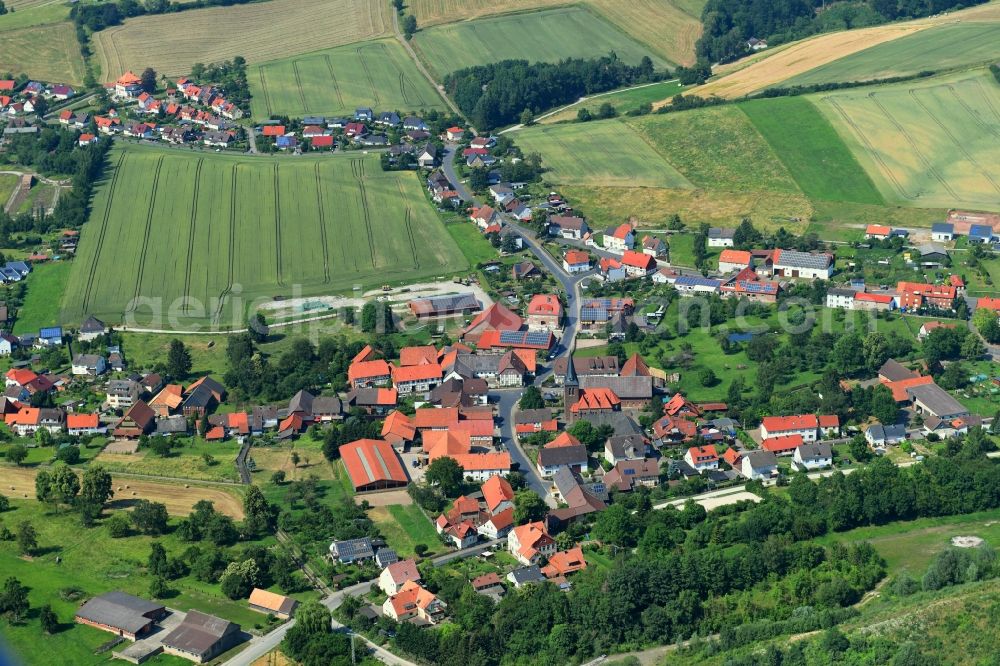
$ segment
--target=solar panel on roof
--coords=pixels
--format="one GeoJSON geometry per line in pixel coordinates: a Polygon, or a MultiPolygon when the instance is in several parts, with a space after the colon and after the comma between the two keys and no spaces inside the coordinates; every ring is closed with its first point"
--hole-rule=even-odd
{"type": "Polygon", "coordinates": [[[529,332],[525,338],[526,342],[533,345],[538,344],[546,344],[549,340],[549,332],[529,332]]]}
{"type": "Polygon", "coordinates": [[[502,344],[515,344],[520,342],[523,334],[518,331],[501,331],[499,339],[502,344]]]}
{"type": "Polygon", "coordinates": [[[591,321],[601,321],[609,318],[609,314],[607,309],[595,307],[584,307],[581,311],[581,317],[586,320],[591,321]]]}

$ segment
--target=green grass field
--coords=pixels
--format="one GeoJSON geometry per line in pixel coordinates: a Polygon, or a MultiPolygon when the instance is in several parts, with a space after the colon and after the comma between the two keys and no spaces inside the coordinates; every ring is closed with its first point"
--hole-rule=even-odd
{"type": "Polygon", "coordinates": [[[210,154],[197,156],[160,148],[130,147],[112,152],[112,167],[96,193],[91,219],[84,228],[70,283],[63,299],[63,323],[74,323],[93,313],[114,324],[133,314],[138,325],[174,328],[211,322],[221,327],[239,327],[255,298],[350,291],[354,285],[366,286],[439,276],[466,269],[468,264],[421,192],[417,177],[413,173],[381,172],[375,155],[268,158],[210,154]],[[148,314],[155,309],[163,315],[158,319],[148,314]]]}
{"type": "Polygon", "coordinates": [[[668,162],[639,135],[620,122],[614,121],[596,121],[587,123],[553,126],[538,126],[528,128],[516,134],[519,146],[527,152],[539,152],[543,157],[543,162],[547,170],[544,178],[560,184],[579,185],[654,187],[671,188],[690,188],[691,184],[668,162]]]}
{"type": "Polygon", "coordinates": [[[644,56],[649,55],[658,68],[669,64],[624,32],[588,9],[574,6],[535,12],[515,13],[436,26],[417,32],[414,41],[423,57],[439,77],[465,67],[492,63],[507,59],[525,59],[531,62],[555,62],[569,57],[590,58],[602,56],[613,50],[624,61],[635,64],[644,56]]]}
{"type": "Polygon", "coordinates": [[[466,259],[472,267],[484,262],[496,260],[498,256],[498,252],[479,230],[475,225],[467,221],[466,217],[461,221],[450,222],[446,224],[446,229],[452,238],[461,250],[466,259]]]}
{"type": "Polygon", "coordinates": [[[758,131],[767,141],[804,193],[814,200],[847,201],[868,204],[883,204],[882,198],[869,177],[830,124],[809,101],[800,96],[757,100],[739,105],[758,131]]]}
{"type": "Polygon", "coordinates": [[[241,447],[234,438],[224,442],[207,442],[199,437],[185,439],[183,444],[173,449],[168,457],[162,457],[145,448],[133,455],[101,453],[95,460],[112,473],[126,473],[212,481],[239,481],[239,476],[234,462],[241,447]],[[205,453],[213,459],[208,462],[202,458],[205,453]]]}
{"type": "MultiPolygon", "coordinates": [[[[42,0],[36,1],[32,0],[27,2],[6,2],[8,9],[14,9],[0,18],[0,33],[17,31],[34,26],[59,23],[67,20],[69,13],[69,4],[64,2],[42,0]]],[[[5,45],[6,36],[0,36],[0,45],[5,45]]]]}
{"type": "Polygon", "coordinates": [[[592,113],[596,113],[600,106],[609,102],[617,111],[619,115],[623,115],[630,111],[636,110],[646,104],[651,104],[683,92],[688,88],[675,81],[665,81],[598,96],[584,102],[578,103],[560,112],[538,120],[542,124],[549,124],[571,120],[575,120],[580,109],[586,108],[592,113]]]}
{"type": "Polygon", "coordinates": [[[27,289],[23,305],[18,310],[14,330],[15,334],[36,333],[42,327],[57,325],[61,323],[60,310],[60,302],[67,289],[74,263],[63,261],[37,264],[26,280],[27,289]]]}
{"type": "Polygon", "coordinates": [[[439,94],[421,74],[401,46],[394,40],[387,39],[354,44],[263,63],[252,67],[248,75],[252,96],[252,112],[257,119],[278,115],[299,116],[308,115],[352,115],[356,107],[369,106],[378,110],[396,109],[400,112],[447,108],[439,94]]]}
{"type": "Polygon", "coordinates": [[[995,510],[959,516],[952,516],[937,518],[927,518],[872,527],[863,527],[841,533],[828,535],[818,540],[823,543],[838,541],[846,543],[864,541],[870,542],[887,562],[890,574],[905,570],[919,579],[935,555],[950,545],[950,539],[954,536],[979,536],[995,548],[1000,546],[1000,512],[995,510]]]}
{"type": "Polygon", "coordinates": [[[34,79],[78,85],[82,83],[85,75],[84,64],[74,32],[73,24],[67,22],[35,24],[44,17],[48,17],[49,8],[54,7],[61,11],[61,18],[65,17],[65,7],[57,4],[25,11],[26,19],[22,21],[20,11],[0,17],[0,72],[23,73],[34,79]],[[40,12],[37,18],[33,18],[34,12],[40,12]],[[11,21],[9,28],[6,21],[11,21]]]}
{"type": "MultiPolygon", "coordinates": [[[[10,511],[1,514],[4,524],[12,528],[24,519],[30,521],[37,531],[40,552],[30,559],[19,557],[15,542],[0,542],[0,569],[4,576],[15,576],[29,588],[29,600],[34,609],[50,603],[61,624],[61,631],[46,637],[40,630],[36,612],[23,625],[12,626],[6,620],[0,621],[0,636],[25,663],[49,666],[109,663],[110,653],[95,655],[93,649],[111,640],[112,634],[73,623],[73,615],[83,600],[66,601],[60,597],[59,590],[76,586],[85,592],[85,598],[112,590],[119,590],[146,597],[151,579],[145,568],[153,538],[138,535],[112,540],[102,525],[89,529],[80,528],[78,516],[74,512],[52,513],[43,505],[34,501],[14,500],[10,511]],[[43,641],[45,649],[41,651],[39,641],[43,641]]],[[[187,575],[168,584],[179,593],[166,601],[168,606],[182,610],[195,608],[239,623],[250,629],[264,617],[250,610],[245,602],[228,600],[217,585],[202,583],[187,575]]],[[[177,557],[190,545],[181,541],[174,533],[157,538],[172,557],[177,557]]],[[[154,666],[182,663],[161,657],[148,662],[154,666]]]]}
{"type": "Polygon", "coordinates": [[[861,81],[911,75],[924,71],[940,71],[958,67],[994,62],[1000,58],[1000,22],[957,22],[939,25],[870,48],[821,66],[782,82],[781,86],[806,85],[833,82],[861,81]]]}
{"type": "Polygon", "coordinates": [[[877,88],[855,89],[816,96],[817,105],[839,131],[849,147],[874,180],[886,200],[906,205],[930,208],[958,207],[1000,210],[1000,163],[996,148],[1000,132],[1000,87],[987,72],[974,72],[877,88]]]}
{"type": "Polygon", "coordinates": [[[9,198],[15,189],[19,181],[19,177],[11,174],[0,174],[0,210],[2,210],[6,205],[9,198]]]}
{"type": "Polygon", "coordinates": [[[393,505],[382,507],[375,507],[368,512],[369,518],[376,524],[390,546],[403,557],[414,556],[414,545],[422,543],[430,550],[440,552],[443,548],[434,527],[417,505],[393,505]]]}

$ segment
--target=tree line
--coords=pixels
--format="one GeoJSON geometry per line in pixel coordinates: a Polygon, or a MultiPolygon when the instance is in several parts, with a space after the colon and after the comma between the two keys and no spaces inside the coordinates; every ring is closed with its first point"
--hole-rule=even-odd
{"type": "Polygon", "coordinates": [[[533,115],[576,100],[582,96],[610,90],[623,86],[663,80],[670,74],[666,71],[656,71],[651,59],[646,55],[637,66],[628,65],[613,52],[598,59],[568,59],[555,63],[530,63],[525,60],[506,60],[496,63],[465,68],[447,75],[444,80],[446,91],[475,126],[484,131],[526,120],[530,122],[533,115]]]}

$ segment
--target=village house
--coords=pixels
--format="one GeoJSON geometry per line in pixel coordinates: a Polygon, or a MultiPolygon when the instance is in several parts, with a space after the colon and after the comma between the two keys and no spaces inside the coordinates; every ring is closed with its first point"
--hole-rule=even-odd
{"type": "Polygon", "coordinates": [[[738,470],[740,474],[749,480],[769,480],[777,476],[777,459],[773,453],[763,450],[751,450],[743,453],[739,459],[739,466],[738,470]]]}
{"type": "Polygon", "coordinates": [[[542,522],[530,522],[524,525],[517,526],[508,534],[507,549],[522,565],[537,565],[544,558],[551,557],[556,551],[556,542],[548,533],[542,522]]]}
{"type": "Polygon", "coordinates": [[[496,514],[507,510],[513,508],[515,493],[509,482],[504,478],[500,476],[493,476],[481,485],[481,489],[486,508],[491,514],[496,514]]]}
{"type": "Polygon", "coordinates": [[[957,291],[955,287],[950,285],[937,285],[900,281],[896,288],[896,306],[905,311],[913,311],[928,307],[941,310],[949,311],[954,309],[954,302],[957,296],[957,291]]]}
{"type": "Polygon", "coordinates": [[[627,434],[625,435],[616,435],[608,438],[605,444],[604,457],[607,462],[613,466],[622,461],[641,460],[647,457],[650,449],[650,441],[642,434],[627,434]]]}
{"type": "Polygon", "coordinates": [[[544,582],[546,578],[538,565],[528,565],[510,571],[505,578],[518,589],[530,584],[544,582]]]}
{"type": "Polygon", "coordinates": [[[803,445],[795,449],[793,456],[793,464],[799,469],[803,471],[811,471],[825,468],[832,467],[833,463],[832,449],[828,443],[818,442],[803,445]]]}
{"type": "Polygon", "coordinates": [[[574,250],[566,251],[563,261],[563,269],[568,273],[572,274],[589,272],[590,268],[590,255],[586,252],[574,250]]]}
{"type": "Polygon", "coordinates": [[[708,232],[707,237],[707,247],[732,247],[734,244],[735,229],[711,227],[708,232]]]}
{"type": "Polygon", "coordinates": [[[113,431],[114,436],[118,438],[135,439],[151,432],[156,426],[155,412],[142,400],[136,400],[117,423],[113,431]]]}
{"type": "Polygon", "coordinates": [[[830,254],[822,253],[811,253],[792,250],[775,250],[773,256],[773,275],[790,278],[821,279],[828,279],[833,276],[834,268],[833,258],[830,254]]]}
{"type": "Polygon", "coordinates": [[[103,434],[107,432],[107,427],[101,424],[99,415],[96,413],[68,413],[66,416],[66,427],[68,434],[75,436],[82,436],[94,434],[103,434]]]}
{"type": "Polygon", "coordinates": [[[623,223],[617,227],[607,229],[603,236],[603,244],[605,249],[611,252],[622,254],[627,250],[631,250],[635,242],[635,237],[633,227],[627,223],[623,223]]]}
{"type": "Polygon", "coordinates": [[[586,447],[577,439],[568,432],[564,431],[538,451],[538,460],[537,464],[540,475],[544,478],[550,478],[561,468],[567,468],[574,472],[580,473],[588,471],[588,453],[586,447]]]}
{"type": "Polygon", "coordinates": [[[76,354],[72,361],[71,371],[74,376],[97,376],[103,374],[106,370],[106,362],[103,356],[92,354],[76,354]]]}
{"type": "Polygon", "coordinates": [[[629,277],[646,277],[652,274],[657,268],[657,263],[654,256],[646,253],[626,250],[623,255],[621,263],[629,277]]]}
{"type": "Polygon", "coordinates": [[[760,433],[763,440],[771,438],[795,435],[801,435],[804,442],[815,442],[819,437],[839,434],[839,419],[834,415],[821,415],[805,414],[793,416],[769,416],[763,418],[760,428],[760,433]]]}
{"type": "Polygon", "coordinates": [[[82,341],[90,341],[108,333],[110,329],[105,323],[95,317],[91,316],[80,325],[77,337],[82,341]]]}
{"type": "Polygon", "coordinates": [[[572,240],[581,240],[590,233],[590,229],[583,217],[555,215],[548,218],[548,231],[549,235],[556,236],[572,240]]]}
{"type": "Polygon", "coordinates": [[[397,594],[391,596],[383,602],[382,610],[384,615],[398,622],[402,622],[414,618],[418,618],[429,624],[436,624],[442,621],[445,616],[447,605],[432,593],[413,581],[407,581],[397,594]]]}
{"type": "Polygon", "coordinates": [[[4,415],[4,422],[21,437],[30,437],[40,430],[45,430],[53,434],[58,433],[62,428],[64,420],[64,414],[61,409],[49,408],[38,408],[23,406],[16,412],[4,415]]]}
{"type": "Polygon", "coordinates": [[[349,564],[356,562],[368,560],[374,560],[375,554],[371,539],[366,537],[352,539],[332,542],[329,547],[330,558],[335,562],[349,564]]]}
{"type": "Polygon", "coordinates": [[[802,435],[798,434],[771,437],[764,440],[761,445],[761,449],[772,452],[777,456],[788,455],[793,455],[796,450],[804,444],[802,435]]]}
{"type": "Polygon", "coordinates": [[[121,380],[113,379],[108,382],[106,393],[106,403],[110,409],[128,409],[137,401],[142,392],[141,386],[136,382],[130,379],[121,380]]]}
{"type": "Polygon", "coordinates": [[[907,440],[908,436],[905,424],[900,423],[898,424],[884,425],[880,423],[876,423],[869,426],[864,432],[865,440],[874,448],[882,448],[893,445],[897,445],[907,440]]]}
{"type": "Polygon", "coordinates": [[[752,254],[748,251],[729,249],[725,249],[720,253],[718,263],[718,269],[720,273],[739,272],[745,269],[753,266],[752,254]]]}
{"type": "Polygon", "coordinates": [[[713,444],[699,447],[691,447],[684,453],[684,460],[697,471],[711,470],[718,469],[719,456],[713,444]]]}
{"type": "Polygon", "coordinates": [[[526,309],[526,319],[529,330],[542,330],[557,331],[561,329],[562,311],[562,305],[558,296],[550,294],[536,294],[531,299],[526,309]]]}
{"type": "Polygon", "coordinates": [[[443,373],[441,366],[436,363],[411,366],[393,367],[391,373],[393,384],[400,395],[408,395],[412,393],[419,393],[426,394],[439,384],[442,379],[443,373]]]}
{"type": "Polygon", "coordinates": [[[638,486],[653,488],[659,485],[660,479],[659,460],[648,459],[620,461],[604,476],[604,484],[609,491],[616,489],[622,492],[631,492],[638,486]]]}
{"type": "Polygon", "coordinates": [[[666,244],[660,237],[646,235],[641,240],[642,252],[655,258],[666,257],[668,249],[666,244]]]}
{"type": "Polygon", "coordinates": [[[866,228],[865,235],[865,239],[884,240],[889,238],[892,232],[892,228],[886,225],[872,224],[868,224],[866,228]]]}
{"type": "Polygon", "coordinates": [[[407,582],[414,582],[418,583],[422,580],[415,561],[411,558],[390,564],[383,569],[379,578],[379,587],[386,595],[391,596],[397,594],[407,582]]]}

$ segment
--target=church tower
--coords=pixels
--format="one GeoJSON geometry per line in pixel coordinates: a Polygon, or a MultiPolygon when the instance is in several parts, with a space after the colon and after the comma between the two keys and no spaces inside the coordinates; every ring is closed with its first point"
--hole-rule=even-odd
{"type": "Polygon", "coordinates": [[[564,420],[567,425],[573,422],[573,418],[571,407],[579,400],[579,382],[575,368],[574,357],[576,346],[574,339],[574,345],[567,357],[567,363],[563,390],[564,404],[564,420]]]}

